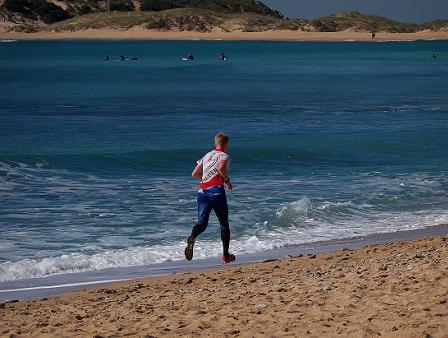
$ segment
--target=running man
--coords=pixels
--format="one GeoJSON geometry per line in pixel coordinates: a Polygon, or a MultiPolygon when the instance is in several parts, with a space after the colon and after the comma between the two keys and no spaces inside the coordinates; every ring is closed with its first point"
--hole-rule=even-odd
{"type": "Polygon", "coordinates": [[[191,235],[187,238],[187,246],[185,250],[185,256],[187,260],[191,261],[193,257],[193,248],[197,237],[207,228],[210,212],[213,209],[219,221],[221,229],[221,237],[223,245],[223,251],[222,262],[225,264],[235,261],[235,255],[229,253],[230,233],[228,218],[228,208],[226,195],[224,185],[225,184],[230,191],[232,188],[232,184],[229,178],[228,173],[229,167],[231,160],[230,156],[226,154],[229,138],[225,133],[221,132],[215,136],[215,149],[207,153],[203,158],[198,161],[191,176],[201,181],[197,198],[198,206],[198,223],[192,229],[191,235]]]}

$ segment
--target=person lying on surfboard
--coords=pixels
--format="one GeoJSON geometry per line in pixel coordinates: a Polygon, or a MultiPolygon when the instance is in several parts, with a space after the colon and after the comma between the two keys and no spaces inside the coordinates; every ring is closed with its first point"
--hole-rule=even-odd
{"type": "Polygon", "coordinates": [[[231,159],[227,153],[229,138],[225,133],[221,132],[215,136],[215,149],[205,154],[203,158],[198,161],[191,176],[201,181],[197,197],[198,209],[198,223],[193,226],[191,234],[187,239],[187,246],[185,250],[185,256],[188,261],[191,261],[193,257],[193,250],[196,238],[207,228],[210,213],[213,209],[218,218],[221,229],[221,236],[223,247],[222,263],[226,264],[235,261],[235,255],[229,253],[230,235],[230,230],[228,218],[228,208],[226,195],[224,185],[225,184],[230,191],[232,188],[232,184],[228,175],[229,167],[231,159]]]}

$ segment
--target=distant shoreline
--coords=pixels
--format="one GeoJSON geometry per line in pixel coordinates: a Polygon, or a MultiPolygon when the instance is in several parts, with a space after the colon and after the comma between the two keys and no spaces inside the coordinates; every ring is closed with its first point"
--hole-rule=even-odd
{"type": "Polygon", "coordinates": [[[313,32],[291,31],[281,30],[277,31],[255,32],[244,32],[240,31],[228,32],[221,32],[216,31],[208,33],[204,33],[191,31],[155,31],[140,29],[119,30],[109,29],[86,30],[71,32],[40,32],[32,33],[10,32],[0,28],[0,40],[16,39],[19,40],[128,40],[212,40],[235,41],[330,41],[370,41],[374,42],[383,41],[405,41],[428,40],[448,40],[448,31],[424,31],[413,33],[387,33],[378,32],[375,39],[371,39],[370,33],[366,32],[343,31],[339,32],[313,32]]]}

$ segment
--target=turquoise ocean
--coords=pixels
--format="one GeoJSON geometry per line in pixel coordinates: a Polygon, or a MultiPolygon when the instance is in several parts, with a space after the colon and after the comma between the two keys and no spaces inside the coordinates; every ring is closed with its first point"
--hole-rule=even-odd
{"type": "MultiPolygon", "coordinates": [[[[179,41],[2,41],[0,45],[0,283],[60,274],[145,265],[183,260],[184,242],[196,220],[196,196],[198,185],[190,175],[196,161],[212,148],[213,136],[221,130],[230,135],[231,175],[235,189],[228,194],[232,235],[231,250],[238,256],[304,243],[420,228],[448,222],[448,41],[363,43],[179,41]],[[117,61],[119,54],[138,57],[135,61],[117,61]],[[195,56],[194,62],[181,61],[190,52],[195,56]],[[229,57],[225,62],[218,58],[222,51],[229,57]]],[[[196,245],[195,259],[218,257],[221,251],[218,222],[211,216],[211,223],[196,245]]]]}

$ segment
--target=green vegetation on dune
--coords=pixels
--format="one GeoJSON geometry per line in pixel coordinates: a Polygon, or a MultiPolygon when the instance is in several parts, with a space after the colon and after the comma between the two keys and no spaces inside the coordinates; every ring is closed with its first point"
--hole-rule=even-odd
{"type": "Polygon", "coordinates": [[[170,10],[162,12],[132,12],[122,13],[118,12],[104,13],[93,13],[74,18],[57,23],[48,27],[49,30],[62,31],[73,31],[91,29],[96,29],[109,28],[123,30],[138,26],[144,26],[148,29],[170,30],[175,27],[171,24],[176,22],[180,25],[178,30],[195,30],[196,27],[199,31],[206,31],[206,29],[199,29],[203,26],[206,27],[209,25],[219,24],[219,20],[210,13],[212,12],[194,10],[194,14],[191,10],[170,10]]]}
{"type": "Polygon", "coordinates": [[[26,18],[36,20],[40,20],[47,24],[49,24],[67,19],[71,17],[69,13],[62,8],[58,6],[53,3],[42,0],[5,0],[4,7],[11,12],[20,13],[26,18]]]}
{"type": "Polygon", "coordinates": [[[373,15],[366,15],[356,12],[348,12],[346,13],[336,14],[324,17],[320,17],[311,21],[311,23],[316,29],[316,31],[329,32],[336,32],[350,29],[357,31],[382,31],[396,33],[406,33],[415,32],[418,27],[416,24],[401,23],[384,17],[373,15]]]}
{"type": "Polygon", "coordinates": [[[437,31],[448,31],[448,20],[434,20],[436,21],[427,22],[421,25],[420,26],[421,29],[437,31]]]}
{"type": "Polygon", "coordinates": [[[298,19],[287,19],[285,20],[281,20],[279,24],[274,28],[277,30],[284,30],[303,31],[315,31],[314,27],[312,26],[308,20],[298,19]]]}
{"type": "MultiPolygon", "coordinates": [[[[264,21],[273,21],[269,18],[274,18],[278,19],[282,17],[279,11],[273,10],[259,1],[253,0],[109,0],[110,8],[111,12],[133,12],[137,11],[150,12],[157,12],[164,13],[164,15],[155,19],[148,23],[150,27],[165,29],[188,27],[195,27],[202,31],[209,29],[205,28],[214,22],[204,22],[204,19],[200,17],[204,12],[196,12],[186,17],[178,16],[174,19],[169,15],[165,15],[167,11],[181,10],[186,11],[192,9],[199,11],[205,11],[214,12],[213,16],[225,16],[231,14],[242,14],[264,16],[268,17],[264,21]]],[[[4,7],[12,13],[18,13],[26,18],[47,23],[52,23],[65,20],[71,17],[78,17],[93,13],[97,13],[102,12],[107,22],[108,13],[106,13],[106,0],[58,0],[57,4],[64,3],[64,9],[51,2],[57,0],[6,0],[4,7]]],[[[120,23],[119,26],[129,27],[130,23],[120,23]]],[[[100,23],[94,24],[106,27],[100,23]]],[[[127,17],[123,15],[123,20],[127,17]]],[[[115,22],[120,19],[115,18],[115,22]]]]}
{"type": "Polygon", "coordinates": [[[124,12],[133,11],[135,10],[135,6],[132,0],[110,0],[110,7],[111,11],[120,11],[124,12]]]}
{"type": "Polygon", "coordinates": [[[113,29],[124,30],[141,25],[147,29],[152,29],[164,31],[176,30],[177,31],[191,31],[208,32],[217,27],[224,31],[231,31],[233,25],[237,25],[240,30],[247,31],[261,31],[276,27],[279,21],[277,18],[250,13],[240,13],[218,14],[212,11],[193,8],[187,8],[183,9],[174,9],[156,12],[146,12],[148,11],[119,13],[120,12],[102,13],[93,13],[77,17],[54,24],[47,27],[48,30],[61,31],[74,31],[90,29],[113,28],[113,29]]]}
{"type": "Polygon", "coordinates": [[[143,11],[160,11],[177,8],[196,8],[209,10],[224,13],[254,13],[264,15],[268,15],[280,18],[282,16],[279,11],[273,10],[262,3],[263,2],[252,0],[141,0],[141,4],[140,9],[143,11]]]}

